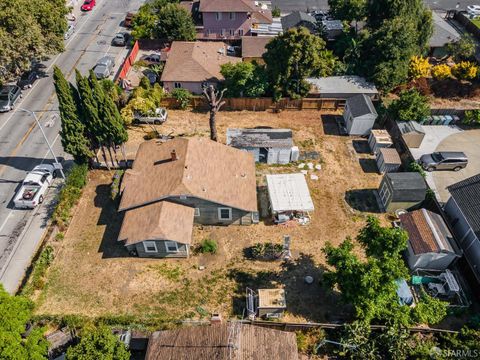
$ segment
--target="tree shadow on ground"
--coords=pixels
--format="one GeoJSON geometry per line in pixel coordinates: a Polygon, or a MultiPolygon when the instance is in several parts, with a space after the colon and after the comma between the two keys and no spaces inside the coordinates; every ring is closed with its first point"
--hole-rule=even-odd
{"type": "Polygon", "coordinates": [[[353,147],[358,154],[369,154],[371,153],[368,141],[366,140],[353,140],[352,143],[353,147]]]}
{"type": "Polygon", "coordinates": [[[359,159],[359,163],[364,173],[378,173],[377,164],[375,159],[361,158],[359,159]]]}
{"type": "Polygon", "coordinates": [[[288,261],[286,260],[280,263],[280,269],[276,271],[261,271],[255,272],[249,269],[233,269],[227,275],[236,282],[235,293],[232,300],[234,312],[239,315],[244,314],[246,297],[245,293],[247,287],[255,291],[264,288],[285,288],[287,312],[295,316],[300,316],[312,321],[319,322],[342,321],[350,316],[348,308],[340,304],[339,294],[330,290],[323,282],[323,274],[327,268],[315,263],[311,255],[300,253],[298,257],[288,261]],[[311,276],[314,280],[313,284],[308,284],[304,281],[306,276],[311,276]]]}
{"type": "Polygon", "coordinates": [[[376,195],[377,189],[356,189],[354,190],[350,190],[345,193],[345,200],[350,207],[356,210],[364,212],[379,213],[381,212],[377,199],[376,195]]]}
{"type": "Polygon", "coordinates": [[[97,225],[106,225],[98,252],[103,253],[102,258],[111,258],[126,257],[130,256],[123,243],[117,241],[123,220],[124,212],[117,212],[119,199],[114,200],[110,199],[110,185],[102,184],[96,187],[96,195],[94,199],[94,206],[102,209],[98,220],[97,225]]]}

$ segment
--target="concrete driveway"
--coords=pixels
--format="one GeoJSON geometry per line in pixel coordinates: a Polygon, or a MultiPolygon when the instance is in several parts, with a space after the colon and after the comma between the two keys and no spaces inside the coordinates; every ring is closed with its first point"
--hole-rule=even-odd
{"type": "Polygon", "coordinates": [[[477,174],[480,173],[480,130],[470,130],[450,135],[439,143],[435,150],[436,151],[463,151],[467,156],[469,160],[469,163],[467,167],[457,172],[451,171],[436,171],[429,174],[434,183],[438,198],[440,202],[446,202],[450,196],[450,195],[446,187],[465,179],[477,174]]]}

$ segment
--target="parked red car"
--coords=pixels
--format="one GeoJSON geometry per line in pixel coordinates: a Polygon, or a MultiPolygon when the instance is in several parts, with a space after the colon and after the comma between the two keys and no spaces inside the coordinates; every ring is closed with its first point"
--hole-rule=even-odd
{"type": "Polygon", "coordinates": [[[94,7],[96,4],[96,0],[85,0],[82,6],[81,5],[81,10],[84,11],[91,11],[94,7]]]}

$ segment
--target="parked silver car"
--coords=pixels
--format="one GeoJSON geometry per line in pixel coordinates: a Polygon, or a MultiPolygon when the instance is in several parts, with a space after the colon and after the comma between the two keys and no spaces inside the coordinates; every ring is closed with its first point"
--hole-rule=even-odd
{"type": "Polygon", "coordinates": [[[156,108],[155,111],[152,111],[146,114],[141,113],[137,111],[134,112],[134,116],[133,123],[136,124],[144,123],[149,124],[154,124],[159,125],[163,123],[167,120],[168,114],[166,109],[164,108],[156,108]]]}
{"type": "Polygon", "coordinates": [[[419,164],[421,165],[423,169],[428,171],[441,170],[451,170],[458,171],[466,167],[468,163],[468,159],[466,155],[462,152],[434,152],[434,153],[422,155],[419,160],[419,164]]]}
{"type": "Polygon", "coordinates": [[[98,79],[102,79],[107,78],[111,75],[113,74],[113,70],[115,65],[114,58],[110,56],[105,56],[98,60],[98,61],[93,70],[94,73],[98,79]]]}
{"type": "Polygon", "coordinates": [[[66,40],[70,38],[74,32],[75,30],[75,24],[73,23],[69,23],[66,31],[64,35],[64,39],[66,40]]]}

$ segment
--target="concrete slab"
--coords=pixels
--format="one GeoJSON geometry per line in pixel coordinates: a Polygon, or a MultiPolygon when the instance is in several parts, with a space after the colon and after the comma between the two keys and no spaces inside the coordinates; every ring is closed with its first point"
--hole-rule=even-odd
{"type": "Polygon", "coordinates": [[[418,160],[422,155],[431,153],[435,151],[437,147],[443,140],[447,138],[451,135],[456,134],[463,131],[456,126],[436,125],[424,125],[423,128],[425,132],[425,136],[420,147],[418,148],[410,148],[410,151],[415,160],[418,160]]]}

